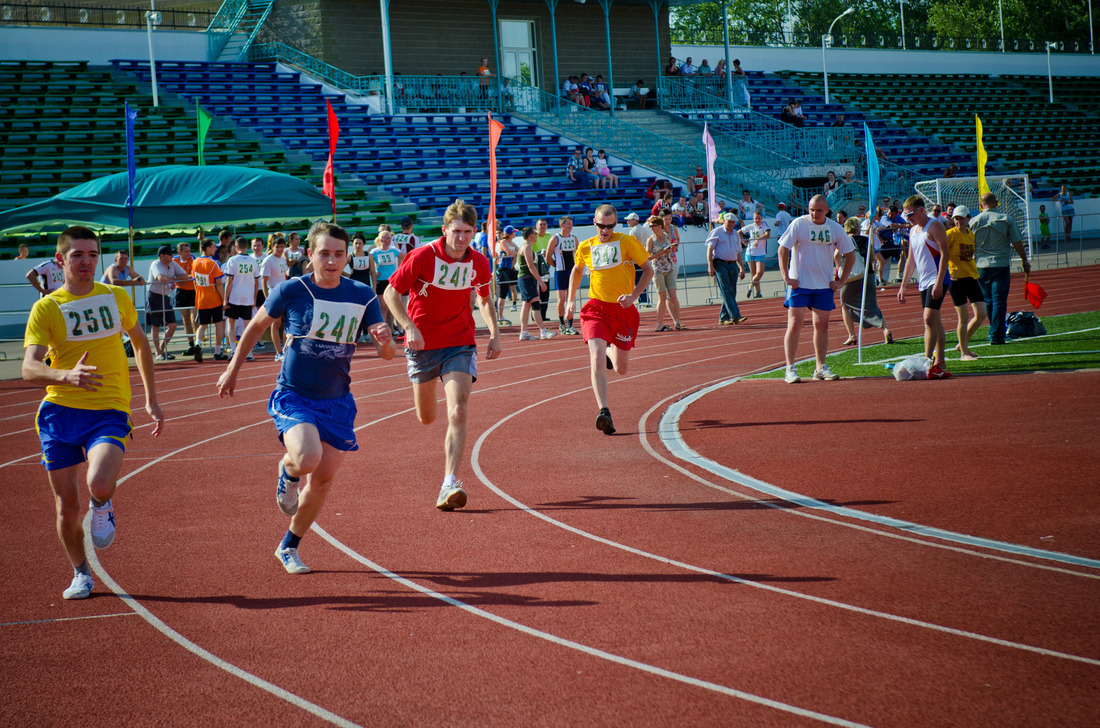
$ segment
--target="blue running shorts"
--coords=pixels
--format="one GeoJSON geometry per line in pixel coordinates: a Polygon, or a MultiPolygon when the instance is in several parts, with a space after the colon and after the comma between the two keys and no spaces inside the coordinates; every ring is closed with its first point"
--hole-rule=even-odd
{"type": "Polygon", "coordinates": [[[42,464],[49,471],[62,469],[86,462],[86,452],[98,444],[107,443],[117,446],[125,452],[125,444],[132,431],[132,424],[128,414],[119,410],[86,410],[67,407],[43,400],[36,417],[36,426],[42,447],[42,464]]]}
{"type": "Polygon", "coordinates": [[[806,289],[800,288],[794,289],[788,288],[783,307],[790,308],[808,308],[823,311],[830,311],[836,309],[835,294],[831,289],[806,289]]]}
{"type": "Polygon", "coordinates": [[[281,443],[285,433],[298,424],[310,424],[316,428],[322,441],[341,451],[357,451],[358,446],[354,430],[354,423],[357,413],[357,409],[354,399],[350,393],[336,399],[313,399],[301,396],[290,390],[278,388],[271,393],[267,409],[274,421],[281,443]]]}

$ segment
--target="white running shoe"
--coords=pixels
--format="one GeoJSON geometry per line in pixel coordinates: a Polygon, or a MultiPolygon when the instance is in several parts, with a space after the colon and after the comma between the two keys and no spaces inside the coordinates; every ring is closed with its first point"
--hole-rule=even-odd
{"type": "Polygon", "coordinates": [[[442,486],[436,505],[437,509],[444,511],[451,511],[457,508],[461,508],[465,506],[467,502],[467,495],[462,487],[462,483],[456,479],[451,486],[442,486]]]}
{"type": "Polygon", "coordinates": [[[274,360],[276,362],[282,362],[284,359],[284,355],[280,353],[279,353],[275,355],[274,360]]]}
{"type": "Polygon", "coordinates": [[[103,506],[97,507],[91,504],[91,535],[94,546],[98,549],[104,549],[110,546],[115,538],[116,528],[112,504],[109,499],[103,506]]]}
{"type": "Polygon", "coordinates": [[[300,492],[298,485],[300,480],[293,479],[286,473],[284,465],[282,461],[279,462],[278,469],[277,492],[276,491],[277,504],[281,511],[288,516],[294,516],[298,509],[299,496],[300,492]]]}
{"type": "Polygon", "coordinates": [[[246,361],[254,361],[254,356],[252,352],[249,352],[246,357],[246,361]]]}
{"type": "Polygon", "coordinates": [[[293,574],[302,574],[311,572],[309,567],[305,565],[299,557],[297,548],[277,548],[275,555],[288,573],[293,574]]]}
{"type": "Polygon", "coordinates": [[[93,578],[89,575],[81,573],[75,574],[71,584],[63,593],[63,598],[67,600],[80,599],[88,598],[93,590],[94,584],[93,578]]]}
{"type": "Polygon", "coordinates": [[[520,333],[518,337],[520,341],[535,341],[539,340],[538,338],[528,332],[524,331],[525,332],[520,333]]]}
{"type": "Polygon", "coordinates": [[[814,380],[824,381],[828,380],[829,381],[839,380],[840,376],[831,372],[827,365],[815,370],[813,377],[814,380]]]}
{"type": "Polygon", "coordinates": [[[793,367],[787,367],[784,377],[784,381],[787,383],[800,383],[801,379],[798,375],[793,367]]]}
{"type": "Polygon", "coordinates": [[[552,331],[548,329],[543,329],[540,335],[539,339],[546,340],[551,339],[557,336],[557,332],[552,331]]]}

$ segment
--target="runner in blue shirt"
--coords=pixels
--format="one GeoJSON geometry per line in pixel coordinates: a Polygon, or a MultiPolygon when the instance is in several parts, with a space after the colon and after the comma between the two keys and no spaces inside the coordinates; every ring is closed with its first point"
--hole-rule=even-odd
{"type": "Polygon", "coordinates": [[[393,359],[395,348],[389,327],[383,322],[379,301],[371,287],[341,276],[347,262],[349,237],[344,228],[318,221],[309,232],[307,254],[314,270],[310,276],[293,279],[277,287],[250,323],[231,362],[216,384],[220,396],[233,395],[244,356],[276,318],[285,318],[286,342],[282,367],[268,405],[286,452],[278,467],[277,502],[281,510],[291,517],[290,527],[275,554],[289,574],[308,573],[309,569],[298,556],[298,544],[319,514],[329,488],[347,452],[358,450],[354,429],[356,406],[350,391],[350,362],[361,332],[367,330],[381,359],[393,359]],[[303,476],[306,482],[303,488],[297,487],[303,476]]]}

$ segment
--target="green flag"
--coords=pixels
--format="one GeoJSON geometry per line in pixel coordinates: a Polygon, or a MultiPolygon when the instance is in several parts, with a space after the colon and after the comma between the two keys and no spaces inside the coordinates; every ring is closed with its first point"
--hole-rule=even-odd
{"type": "Polygon", "coordinates": [[[200,107],[196,99],[196,111],[198,130],[198,166],[205,166],[204,154],[205,140],[214,116],[200,107]]]}

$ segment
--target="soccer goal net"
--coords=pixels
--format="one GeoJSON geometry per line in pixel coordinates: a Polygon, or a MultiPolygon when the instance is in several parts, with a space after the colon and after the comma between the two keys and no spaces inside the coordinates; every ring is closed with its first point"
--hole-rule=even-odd
{"type": "MultiPolygon", "coordinates": [[[[998,199],[998,209],[1010,217],[1027,241],[1029,257],[1035,256],[1029,211],[1031,200],[1029,179],[1027,175],[1008,175],[1004,176],[986,176],[986,182],[990,190],[998,199]]],[[[945,178],[916,182],[915,190],[928,202],[941,205],[945,209],[948,204],[965,205],[973,216],[980,212],[979,177],[967,177],[945,178]]]]}

